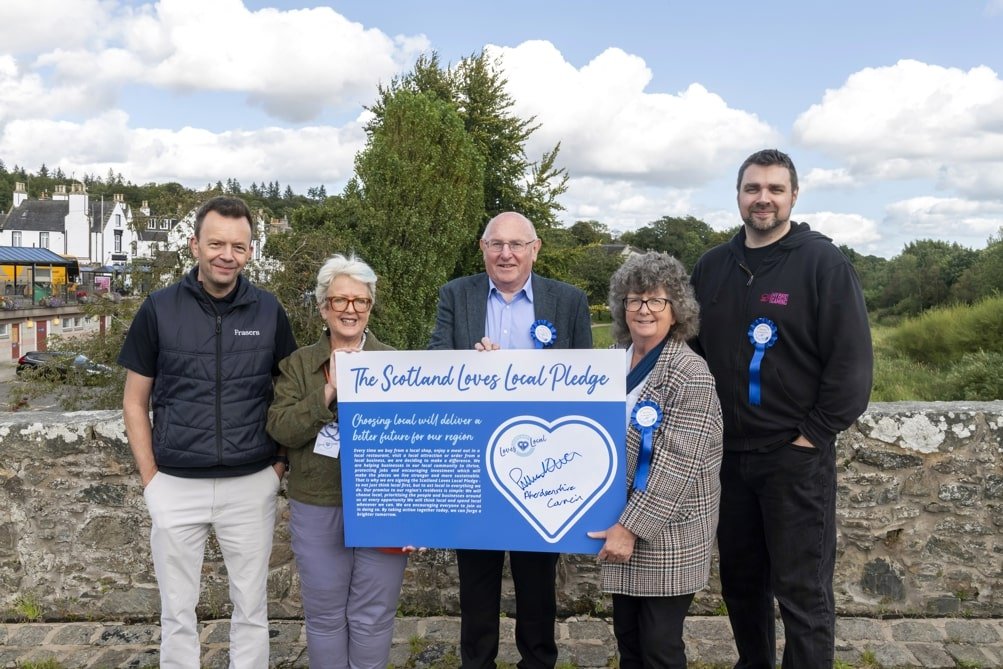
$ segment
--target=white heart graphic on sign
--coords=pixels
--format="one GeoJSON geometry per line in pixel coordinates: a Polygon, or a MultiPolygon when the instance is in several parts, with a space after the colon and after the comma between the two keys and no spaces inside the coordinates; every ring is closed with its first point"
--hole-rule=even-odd
{"type": "Polygon", "coordinates": [[[557,543],[609,488],[617,468],[617,456],[611,436],[598,422],[583,416],[569,416],[550,422],[534,416],[519,416],[507,420],[496,429],[488,442],[486,460],[489,477],[495,486],[548,543],[557,543]]]}

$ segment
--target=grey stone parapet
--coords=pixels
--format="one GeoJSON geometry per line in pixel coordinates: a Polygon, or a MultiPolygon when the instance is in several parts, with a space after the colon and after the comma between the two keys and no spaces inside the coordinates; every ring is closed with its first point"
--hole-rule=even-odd
{"type": "MultiPolygon", "coordinates": [[[[836,656],[845,666],[890,667],[901,669],[943,669],[959,667],[1003,669],[1003,619],[975,620],[945,618],[880,620],[860,618],[839,618],[836,627],[836,656]]],[[[159,626],[154,624],[82,623],[29,623],[0,625],[0,667],[17,667],[29,662],[55,661],[67,669],[99,669],[156,667],[158,663],[159,626]]],[[[397,618],[390,664],[397,669],[454,669],[459,666],[458,653],[459,620],[455,617],[397,618]]],[[[599,618],[572,617],[558,622],[559,665],[593,669],[612,667],[617,649],[609,620],[599,618]]],[[[691,616],[686,620],[685,637],[689,661],[704,668],[733,666],[737,658],[726,616],[691,616]]],[[[276,620],[271,623],[271,666],[278,668],[308,668],[303,625],[300,620],[276,620]]],[[[224,669],[228,663],[228,621],[203,621],[199,634],[203,645],[203,668],[224,669]]],[[[519,658],[513,642],[514,619],[502,617],[499,661],[514,666],[519,658]]],[[[778,624],[779,648],[783,648],[782,625],[778,624]]]]}
{"type": "MultiPolygon", "coordinates": [[[[866,652],[883,667],[1003,667],[999,622],[1003,617],[1003,401],[874,404],[837,442],[837,560],[834,587],[838,615],[839,657],[852,664],[866,652]]],[[[0,668],[44,655],[44,648],[78,646],[81,660],[63,659],[65,667],[144,666],[143,654],[155,650],[157,627],[141,623],[158,620],[159,599],[149,553],[149,520],[119,411],[62,413],[0,413],[0,647],[0,668]]],[[[399,611],[400,632],[393,661],[415,667],[427,657],[449,659],[459,634],[451,630],[459,610],[456,567],[452,551],[438,550],[412,556],[406,572],[399,611]]],[[[604,666],[616,651],[611,637],[594,631],[605,627],[611,601],[599,589],[598,566],[590,555],[562,555],[557,584],[562,660],[581,667],[604,666]]],[[[276,661],[302,649],[300,585],[289,543],[288,506],[280,494],[268,585],[276,661]]],[[[710,665],[726,666],[732,642],[721,600],[715,558],[708,587],[696,595],[687,627],[691,652],[710,665]]],[[[228,584],[218,545],[211,539],[206,553],[199,606],[211,666],[225,649],[225,623],[213,622],[229,617],[228,584]]],[[[515,615],[513,587],[506,577],[502,593],[502,615],[515,615]]],[[[510,661],[515,649],[503,646],[501,660],[510,661]]]]}

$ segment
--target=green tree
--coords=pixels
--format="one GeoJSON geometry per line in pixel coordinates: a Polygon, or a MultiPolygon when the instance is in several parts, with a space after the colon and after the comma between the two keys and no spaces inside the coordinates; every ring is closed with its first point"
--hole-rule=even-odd
{"type": "Polygon", "coordinates": [[[687,269],[691,269],[702,254],[707,250],[729,239],[734,233],[730,231],[719,232],[714,230],[706,223],[691,216],[681,218],[665,216],[635,231],[622,234],[619,240],[643,250],[651,250],[668,253],[679,259],[687,269]]]}
{"type": "Polygon", "coordinates": [[[565,280],[577,286],[586,292],[590,305],[601,305],[606,304],[608,295],[610,278],[623,262],[623,256],[604,248],[599,244],[592,244],[571,249],[567,254],[567,260],[568,266],[565,280]]]}
{"type": "Polygon", "coordinates": [[[367,259],[380,277],[378,302],[380,308],[373,316],[379,336],[398,348],[422,348],[426,347],[437,303],[438,288],[451,278],[463,247],[473,246],[483,212],[484,163],[454,106],[433,96],[402,89],[383,99],[380,118],[369,126],[367,147],[356,157],[356,172],[361,196],[362,214],[354,236],[366,250],[367,259]]]}
{"type": "Polygon", "coordinates": [[[319,334],[322,324],[313,294],[317,272],[326,259],[336,253],[346,254],[356,252],[368,261],[363,249],[357,248],[356,235],[361,217],[362,203],[356,184],[350,184],[343,195],[333,196],[320,203],[305,205],[293,210],[290,215],[290,231],[270,235],[263,250],[265,256],[276,261],[277,267],[268,280],[268,289],[275,293],[287,311],[295,336],[300,344],[312,343],[319,334]]]}
{"type": "Polygon", "coordinates": [[[607,226],[595,220],[580,220],[573,224],[569,229],[570,233],[577,241],[579,245],[601,244],[610,243],[612,240],[612,236],[607,226]]]}
{"type": "MultiPolygon", "coordinates": [[[[522,119],[512,113],[513,100],[505,90],[506,82],[497,63],[483,52],[462,59],[453,68],[443,67],[436,54],[420,57],[411,72],[392,80],[388,86],[380,88],[378,101],[370,108],[375,116],[372,124],[379,124],[385,112],[387,101],[400,91],[420,92],[451,105],[458,114],[483,163],[482,204],[478,227],[471,239],[478,237],[489,219],[502,211],[518,211],[531,219],[539,230],[557,226],[557,214],[562,208],[557,199],[567,188],[567,173],[557,166],[559,145],[548,151],[537,162],[531,162],[525,152],[526,141],[537,128],[534,119],[522,119]]],[[[458,260],[453,276],[471,273],[481,268],[481,260],[476,245],[470,243],[458,260]]]]}
{"type": "Polygon", "coordinates": [[[872,311],[876,308],[888,280],[888,259],[872,255],[865,256],[846,245],[839,245],[840,249],[853,265],[860,281],[868,310],[872,311]]]}
{"type": "Polygon", "coordinates": [[[995,236],[989,238],[987,247],[976,252],[976,257],[970,266],[964,270],[952,287],[952,297],[960,301],[972,303],[982,298],[996,295],[1003,294],[1003,226],[995,236]]]}
{"type": "Polygon", "coordinates": [[[888,265],[888,280],[876,306],[898,315],[914,315],[932,307],[947,304],[951,298],[951,289],[966,269],[972,265],[976,258],[976,252],[959,244],[927,239],[910,242],[900,255],[890,261],[888,265]]]}

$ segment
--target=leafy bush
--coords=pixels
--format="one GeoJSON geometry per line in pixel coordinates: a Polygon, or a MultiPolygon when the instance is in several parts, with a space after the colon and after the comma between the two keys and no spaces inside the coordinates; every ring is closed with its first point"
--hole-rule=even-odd
{"type": "Polygon", "coordinates": [[[981,351],[965,354],[959,362],[949,368],[944,376],[939,394],[939,399],[950,400],[986,401],[1003,398],[1003,352],[994,352],[981,351]]]}
{"type": "Polygon", "coordinates": [[[896,327],[878,326],[872,328],[875,351],[874,384],[870,401],[897,401],[908,400],[931,401],[946,400],[990,401],[1003,398],[1003,312],[1003,297],[996,296],[982,301],[972,306],[958,306],[931,310],[917,317],[905,321],[896,327]]]}
{"type": "Polygon", "coordinates": [[[912,360],[942,367],[960,361],[965,355],[979,351],[1003,352],[1003,295],[986,299],[971,306],[961,305],[930,310],[915,318],[905,322],[888,335],[888,344],[912,360]]]}
{"type": "Polygon", "coordinates": [[[906,401],[934,401],[942,398],[937,396],[936,384],[940,374],[938,370],[925,364],[915,362],[892,351],[875,346],[874,377],[870,401],[875,402],[906,401]]]}

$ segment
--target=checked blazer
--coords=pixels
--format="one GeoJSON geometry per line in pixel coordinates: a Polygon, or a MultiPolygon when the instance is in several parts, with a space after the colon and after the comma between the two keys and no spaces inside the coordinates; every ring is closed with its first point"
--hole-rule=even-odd
{"type": "MultiPolygon", "coordinates": [[[[428,349],[470,350],[485,334],[485,326],[489,285],[487,273],[480,274],[454,279],[440,288],[435,326],[428,349]]],[[[546,319],[554,325],[557,331],[557,337],[553,348],[592,348],[591,323],[586,295],[579,289],[565,283],[541,277],[534,273],[531,277],[534,300],[534,311],[536,319],[546,319]]]]}
{"type": "Polygon", "coordinates": [[[684,343],[669,339],[645,384],[638,401],[652,400],[661,408],[662,419],[653,436],[653,454],[645,493],[632,489],[641,441],[640,430],[630,425],[627,432],[627,477],[628,501],[618,521],[638,537],[633,553],[626,563],[602,563],[602,589],[610,593],[647,597],[673,596],[697,592],[708,582],[712,547],[718,519],[720,496],[719,474],[722,458],[723,427],[715,383],[704,361],[684,343]]]}

